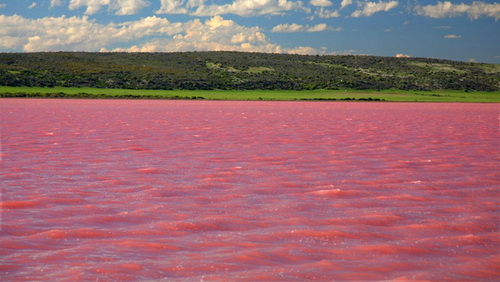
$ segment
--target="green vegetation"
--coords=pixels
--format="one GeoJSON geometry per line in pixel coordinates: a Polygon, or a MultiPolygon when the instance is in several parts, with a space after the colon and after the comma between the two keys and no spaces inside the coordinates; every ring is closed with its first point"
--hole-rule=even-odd
{"type": "Polygon", "coordinates": [[[218,100],[265,100],[288,101],[298,100],[309,101],[380,101],[405,102],[500,102],[500,91],[492,92],[472,92],[466,93],[462,91],[435,91],[431,92],[419,91],[402,91],[398,90],[376,91],[336,90],[312,90],[304,91],[282,90],[248,90],[244,91],[224,90],[145,90],[121,89],[75,88],[56,87],[52,88],[32,87],[14,87],[0,86],[0,97],[7,98],[19,97],[24,98],[82,98],[105,99],[195,99],[218,100]]]}
{"type": "Polygon", "coordinates": [[[57,87],[79,87],[125,89],[158,90],[313,90],[324,89],[328,90],[423,91],[433,92],[447,90],[468,91],[472,92],[481,91],[492,92],[500,90],[500,66],[492,64],[470,63],[424,58],[405,58],[362,56],[324,56],[227,52],[144,53],[96,53],[74,52],[47,52],[45,53],[0,53],[0,86],[57,87]]]}
{"type": "Polygon", "coordinates": [[[262,73],[267,72],[274,71],[274,69],[267,67],[249,67],[247,71],[246,69],[246,72],[251,73],[262,73]]]}
{"type": "Polygon", "coordinates": [[[367,56],[313,56],[257,53],[223,52],[147,53],[95,53],[73,52],[48,52],[44,53],[0,53],[0,97],[106,98],[155,99],[264,100],[312,100],[418,101],[500,102],[500,66],[493,64],[467,63],[425,58],[395,58],[367,56]]]}

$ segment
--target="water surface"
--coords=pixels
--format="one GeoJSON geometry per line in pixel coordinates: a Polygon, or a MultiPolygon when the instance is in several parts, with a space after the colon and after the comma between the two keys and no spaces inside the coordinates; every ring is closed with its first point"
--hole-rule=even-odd
{"type": "Polygon", "coordinates": [[[83,100],[4,100],[0,100],[1,142],[1,198],[0,276],[5,280],[149,280],[153,279],[208,280],[386,280],[390,279],[467,280],[493,281],[499,279],[499,106],[495,104],[349,103],[83,100]]]}

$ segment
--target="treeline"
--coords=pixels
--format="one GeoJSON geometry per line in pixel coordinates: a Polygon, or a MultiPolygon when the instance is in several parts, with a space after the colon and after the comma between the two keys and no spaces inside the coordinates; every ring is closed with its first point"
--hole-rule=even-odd
{"type": "Polygon", "coordinates": [[[65,87],[83,87],[141,89],[164,89],[209,90],[216,89],[239,90],[266,90],[363,89],[380,90],[389,89],[412,90],[430,90],[498,91],[500,87],[500,65],[462,62],[424,58],[405,58],[362,56],[323,56],[230,52],[141,53],[96,53],[74,52],[49,52],[45,53],[0,53],[0,86],[65,87]]]}
{"type": "Polygon", "coordinates": [[[102,94],[88,93],[77,93],[73,94],[60,92],[50,93],[32,92],[34,93],[18,92],[13,93],[11,92],[4,92],[0,94],[0,98],[62,98],[85,99],[108,99],[112,98],[117,99],[147,99],[180,100],[187,100],[206,99],[201,96],[183,96],[175,95],[171,96],[161,95],[145,95],[125,94],[111,95],[100,93],[102,94]]]}

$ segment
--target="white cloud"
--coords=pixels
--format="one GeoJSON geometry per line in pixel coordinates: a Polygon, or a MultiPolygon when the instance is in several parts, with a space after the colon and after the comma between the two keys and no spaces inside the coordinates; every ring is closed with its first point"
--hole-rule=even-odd
{"type": "Polygon", "coordinates": [[[0,15],[0,24],[3,28],[0,31],[0,50],[4,48],[10,49],[21,48],[25,51],[29,52],[40,51],[95,51],[108,45],[117,42],[127,42],[151,35],[166,36],[173,35],[182,31],[182,24],[176,23],[171,23],[167,20],[153,16],[136,21],[119,24],[109,24],[105,25],[97,23],[86,16],[82,17],[47,17],[34,20],[25,18],[17,15],[11,16],[0,15]]]}
{"type": "Polygon", "coordinates": [[[311,54],[318,54],[323,52],[320,52],[314,48],[308,47],[301,47],[303,46],[287,50],[287,53],[292,54],[306,55],[311,54]]]}
{"type": "Polygon", "coordinates": [[[36,1],[35,3],[34,1],[29,7],[28,5],[28,9],[32,9],[36,7],[37,5],[36,1]]]}
{"type": "Polygon", "coordinates": [[[83,7],[87,7],[85,14],[90,15],[94,14],[100,10],[102,6],[104,6],[109,5],[111,0],[70,0],[69,7],[67,7],[71,10],[74,10],[83,7]]]}
{"type": "Polygon", "coordinates": [[[272,32],[282,32],[286,33],[295,32],[299,32],[304,31],[304,26],[298,24],[292,23],[294,24],[280,24],[276,26],[272,29],[272,32]]]}
{"type": "Polygon", "coordinates": [[[398,6],[399,2],[397,1],[392,1],[386,2],[381,1],[377,2],[363,2],[361,5],[360,9],[357,10],[350,15],[353,17],[370,16],[378,12],[384,11],[386,12],[398,6]]]}
{"type": "MultiPolygon", "coordinates": [[[[161,4],[160,10],[156,11],[157,14],[188,14],[188,10],[183,6],[186,4],[184,0],[160,0],[161,4]]],[[[204,2],[200,3],[201,4],[204,2]]]]}
{"type": "Polygon", "coordinates": [[[332,5],[332,2],[328,0],[311,0],[310,3],[311,5],[321,7],[327,7],[332,5]]]}
{"type": "Polygon", "coordinates": [[[460,35],[452,34],[448,34],[450,35],[445,35],[444,38],[449,39],[458,39],[462,37],[460,35]]]}
{"type": "Polygon", "coordinates": [[[35,34],[28,34],[28,43],[23,46],[24,51],[30,52],[37,51],[67,50],[76,51],[76,50],[91,51],[96,49],[103,43],[109,43],[114,36],[112,34],[116,29],[111,26],[105,26],[97,24],[85,17],[81,18],[75,17],[68,18],[62,17],[57,18],[44,18],[33,21],[36,28],[35,34]]]}
{"type": "Polygon", "coordinates": [[[116,32],[113,36],[120,41],[125,42],[137,39],[146,36],[156,35],[163,36],[170,36],[174,35],[183,31],[183,23],[170,23],[167,19],[153,16],[130,22],[125,22],[118,25],[114,25],[110,24],[106,25],[113,28],[116,32]]]}
{"type": "Polygon", "coordinates": [[[25,18],[21,16],[17,15],[10,16],[0,15],[0,26],[3,26],[0,30],[0,38],[7,36],[15,37],[17,35],[21,36],[35,31],[36,27],[32,25],[35,22],[25,18]]]}
{"type": "Polygon", "coordinates": [[[155,12],[158,14],[186,14],[198,16],[212,16],[228,14],[233,14],[241,16],[275,15],[283,15],[286,11],[298,10],[309,11],[300,1],[278,0],[235,0],[231,3],[221,5],[215,4],[210,4],[206,5],[204,0],[161,0],[161,8],[155,12]]]}
{"type": "Polygon", "coordinates": [[[63,4],[62,1],[63,0],[50,0],[50,4],[49,8],[52,8],[57,6],[61,6],[63,4]]]}
{"type": "MultiPolygon", "coordinates": [[[[204,21],[197,19],[186,22],[171,22],[164,18],[153,16],[134,21],[117,24],[113,23],[103,24],[98,23],[87,16],[79,17],[48,17],[37,19],[29,19],[18,15],[10,16],[0,15],[0,50],[14,50],[21,49],[27,52],[44,51],[112,51],[143,52],[184,51],[223,50],[280,53],[303,53],[318,54],[322,52],[311,47],[305,47],[286,49],[269,41],[258,26],[250,27],[242,26],[231,20],[227,20],[217,15],[204,21]],[[137,40],[151,37],[148,41],[140,44],[134,44],[137,40]],[[118,43],[130,47],[118,48],[111,47],[118,43]]],[[[328,28],[324,23],[307,28],[308,31],[319,31],[328,28]]]]}
{"type": "Polygon", "coordinates": [[[0,15],[0,26],[3,26],[0,30],[0,48],[12,49],[23,45],[27,43],[28,39],[27,34],[35,31],[34,26],[30,26],[31,22],[30,20],[25,19],[21,16],[17,15],[9,16],[0,15]]]}
{"type": "Polygon", "coordinates": [[[203,22],[198,19],[193,20],[182,25],[182,31],[176,34],[171,38],[160,38],[154,39],[141,45],[135,45],[128,48],[117,48],[110,51],[140,52],[185,51],[205,51],[209,50],[216,51],[224,50],[258,52],[275,52],[279,53],[285,51],[278,45],[270,43],[258,27],[243,27],[230,20],[226,20],[219,16],[215,16],[203,22]]]}
{"type": "Polygon", "coordinates": [[[395,57],[398,58],[410,58],[410,55],[399,53],[398,55],[397,53],[395,57]]]}
{"type": "Polygon", "coordinates": [[[321,18],[332,18],[339,17],[341,16],[339,12],[336,10],[329,10],[322,7],[320,9],[315,12],[315,14],[319,16],[321,18]]]}
{"type": "Polygon", "coordinates": [[[194,15],[205,16],[211,16],[221,14],[234,14],[242,16],[274,15],[283,15],[285,12],[295,10],[305,10],[301,2],[297,2],[285,0],[235,0],[233,3],[224,5],[216,5],[202,6],[197,9],[194,15]]]}
{"type": "Polygon", "coordinates": [[[347,6],[352,4],[352,0],[342,0],[341,5],[341,9],[345,8],[347,6]]]}
{"type": "Polygon", "coordinates": [[[23,38],[21,38],[13,36],[4,36],[0,37],[0,50],[1,48],[10,49],[14,49],[17,47],[26,43],[26,40],[23,38]]]}
{"type": "Polygon", "coordinates": [[[460,4],[454,4],[449,1],[439,2],[435,5],[417,6],[416,5],[415,10],[416,14],[432,18],[439,18],[456,17],[461,16],[466,13],[470,18],[474,20],[484,16],[487,17],[492,17],[496,20],[500,19],[500,4],[497,3],[489,4],[483,2],[477,1],[472,2],[470,5],[462,3],[460,4]]]}
{"type": "Polygon", "coordinates": [[[331,30],[332,29],[325,24],[323,23],[310,27],[307,27],[306,31],[309,32],[319,32],[329,30],[331,30]]]}
{"type": "Polygon", "coordinates": [[[341,30],[340,28],[336,28],[336,29],[329,27],[325,24],[324,23],[313,26],[305,25],[301,25],[293,23],[294,24],[280,24],[276,26],[272,29],[272,32],[288,33],[299,32],[319,32],[323,31],[332,30],[336,31],[341,30]]]}
{"type": "Polygon", "coordinates": [[[115,11],[116,16],[117,15],[132,15],[137,13],[142,9],[148,6],[149,6],[149,2],[148,2],[144,0],[116,0],[111,3],[110,8],[115,11]]]}
{"type": "MultiPolygon", "coordinates": [[[[70,0],[69,7],[70,10],[74,10],[83,7],[87,7],[85,13],[87,15],[91,15],[97,13],[103,6],[108,6],[110,10],[115,11],[115,15],[131,15],[135,14],[140,10],[145,7],[149,5],[149,2],[145,0],[70,0]]],[[[56,0],[51,2],[51,8],[53,3],[60,3],[60,1],[56,0]]]]}

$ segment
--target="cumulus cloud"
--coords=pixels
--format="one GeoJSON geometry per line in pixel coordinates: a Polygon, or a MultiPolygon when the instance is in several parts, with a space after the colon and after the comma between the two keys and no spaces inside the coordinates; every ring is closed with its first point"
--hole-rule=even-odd
{"type": "MultiPolygon", "coordinates": [[[[182,0],[160,0],[161,4],[161,8],[155,13],[159,14],[188,14],[188,10],[184,7],[186,3],[182,0]]],[[[200,3],[201,4],[204,2],[200,3]]]]}
{"type": "Polygon", "coordinates": [[[142,9],[148,6],[149,6],[149,2],[148,2],[144,0],[116,0],[112,2],[111,1],[110,8],[115,11],[115,15],[132,15],[137,13],[142,9]]]}
{"type": "Polygon", "coordinates": [[[36,7],[37,5],[36,1],[35,3],[34,1],[29,7],[28,5],[28,9],[32,9],[36,7]]]}
{"type": "Polygon", "coordinates": [[[313,26],[309,27],[309,25],[306,30],[308,32],[319,32],[329,30],[341,30],[339,29],[335,29],[330,27],[323,23],[313,26]]]}
{"type": "Polygon", "coordinates": [[[222,14],[235,14],[241,16],[275,15],[283,15],[285,12],[295,10],[306,10],[303,6],[301,2],[290,1],[286,0],[236,0],[232,3],[224,5],[216,5],[216,4],[205,6],[201,6],[192,14],[200,16],[210,16],[222,14]]]}
{"type": "Polygon", "coordinates": [[[229,14],[233,14],[241,16],[277,15],[282,15],[289,11],[296,10],[309,11],[300,1],[278,0],[236,0],[230,3],[221,5],[217,4],[206,4],[206,0],[160,0],[161,4],[161,8],[155,12],[158,14],[186,14],[198,16],[211,16],[229,14]]]}
{"type": "Polygon", "coordinates": [[[363,2],[360,6],[358,10],[354,11],[351,15],[353,17],[371,16],[372,15],[378,12],[384,11],[386,12],[392,9],[397,7],[399,3],[398,1],[392,1],[386,2],[381,1],[377,2],[363,2]]]}
{"type": "Polygon", "coordinates": [[[397,53],[395,57],[398,58],[410,58],[410,55],[399,53],[398,55],[397,53]]]}
{"type": "Polygon", "coordinates": [[[327,7],[332,5],[332,2],[328,0],[311,0],[310,3],[311,5],[319,7],[327,7]]]}
{"type": "Polygon", "coordinates": [[[444,38],[449,39],[458,39],[462,37],[460,35],[452,34],[448,34],[450,35],[445,35],[444,38]]]}
{"type": "Polygon", "coordinates": [[[334,10],[329,10],[322,7],[315,12],[315,13],[318,17],[323,18],[332,18],[339,17],[341,16],[339,12],[340,11],[334,10]]]}
{"type": "Polygon", "coordinates": [[[342,0],[341,5],[341,9],[345,8],[347,6],[352,4],[352,0],[342,0]]]}
{"type": "Polygon", "coordinates": [[[241,26],[230,20],[226,20],[219,16],[215,16],[203,22],[198,19],[182,24],[182,31],[176,34],[171,38],[157,38],[140,45],[136,45],[126,48],[119,48],[113,49],[110,51],[141,52],[154,52],[171,51],[218,51],[223,50],[257,52],[273,52],[280,53],[285,51],[278,45],[268,42],[267,37],[262,33],[258,27],[247,27],[241,26]]]}
{"type": "MultiPolygon", "coordinates": [[[[21,49],[27,52],[44,51],[109,51],[148,52],[201,51],[206,50],[214,51],[223,50],[280,53],[300,53],[317,54],[323,51],[310,47],[305,47],[286,49],[270,41],[258,26],[250,27],[242,26],[231,20],[227,20],[218,15],[203,21],[196,19],[186,22],[171,22],[165,18],[153,16],[134,21],[117,24],[113,23],[103,24],[98,23],[87,16],[79,17],[48,17],[37,19],[29,19],[18,15],[10,16],[0,15],[0,50],[14,50],[21,49]],[[145,38],[149,41],[139,44],[133,42],[145,38]],[[111,47],[118,43],[129,47],[117,48],[111,47]]],[[[321,24],[306,28],[310,31],[327,29],[326,25],[321,24]]]]}
{"type": "Polygon", "coordinates": [[[488,4],[483,2],[477,1],[472,2],[470,5],[462,3],[460,4],[454,4],[448,0],[444,2],[438,2],[436,5],[416,6],[415,9],[416,14],[432,18],[438,18],[457,17],[466,14],[472,19],[474,20],[484,16],[489,17],[495,18],[495,20],[500,19],[500,4],[496,3],[488,4]]]}
{"type": "Polygon", "coordinates": [[[50,0],[50,4],[49,8],[53,8],[57,6],[61,6],[63,4],[62,1],[63,0],[50,0]]]}
{"type": "Polygon", "coordinates": [[[272,29],[272,32],[284,32],[286,33],[303,31],[305,26],[297,24],[293,23],[294,24],[280,24],[276,26],[272,29]]]}
{"type": "Polygon", "coordinates": [[[183,31],[182,23],[171,23],[167,20],[153,16],[136,21],[119,24],[110,23],[105,25],[97,23],[86,16],[82,17],[48,17],[32,20],[17,15],[11,16],[0,15],[0,26],[4,27],[0,31],[0,49],[8,49],[21,48],[25,51],[29,52],[40,51],[95,51],[115,42],[126,42],[152,35],[165,36],[173,35],[183,31]]]}
{"type": "MultiPolygon", "coordinates": [[[[135,14],[143,8],[148,6],[149,2],[145,0],[70,0],[69,7],[70,10],[74,10],[82,7],[86,7],[85,14],[90,15],[97,13],[102,7],[108,6],[110,10],[114,11],[116,15],[131,15],[135,14]]],[[[60,3],[60,1],[56,0],[51,2],[51,6],[54,2],[60,3]]]]}
{"type": "Polygon", "coordinates": [[[292,54],[306,55],[311,54],[316,54],[323,53],[323,51],[319,51],[314,48],[310,47],[301,47],[303,46],[287,50],[287,53],[292,54]]]}
{"type": "Polygon", "coordinates": [[[330,27],[323,23],[312,26],[306,25],[301,25],[293,23],[294,24],[280,24],[276,26],[272,29],[272,32],[288,33],[299,32],[318,32],[330,30],[336,30],[336,31],[340,30],[340,28],[336,28],[336,29],[330,27]]]}
{"type": "Polygon", "coordinates": [[[67,7],[71,10],[74,10],[83,7],[87,7],[85,14],[90,15],[91,15],[99,11],[103,5],[104,6],[109,5],[110,1],[111,0],[70,0],[69,7],[67,7]]]}
{"type": "Polygon", "coordinates": [[[183,23],[173,23],[164,18],[153,16],[151,16],[137,21],[125,22],[118,25],[111,24],[105,25],[115,31],[116,33],[111,36],[122,42],[131,41],[143,37],[155,35],[160,36],[171,36],[179,33],[183,31],[184,29],[183,23]]]}

